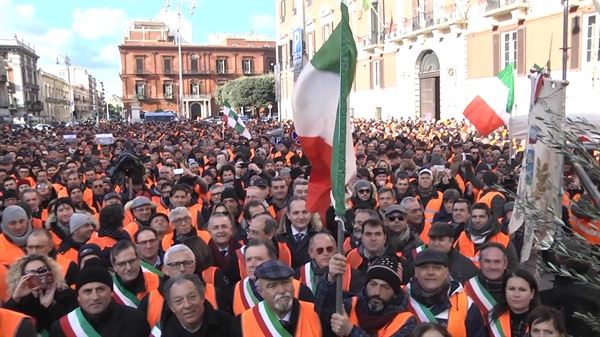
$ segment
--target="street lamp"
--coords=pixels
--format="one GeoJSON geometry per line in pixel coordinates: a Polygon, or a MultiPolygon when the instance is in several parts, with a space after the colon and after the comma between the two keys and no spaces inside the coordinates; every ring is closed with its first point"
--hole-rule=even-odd
{"type": "Polygon", "coordinates": [[[62,56],[64,55],[57,55],[56,60],[56,64],[60,66],[59,57],[60,57],[64,59],[64,63],[67,67],[67,75],[69,90],[69,105],[71,108],[69,119],[73,119],[74,115],[73,114],[75,106],[74,105],[74,95],[71,83],[70,74],[70,68],[71,64],[70,59],[68,55],[62,56]]]}
{"type": "MultiPolygon", "coordinates": [[[[179,85],[179,97],[178,101],[179,111],[180,117],[183,110],[183,92],[182,61],[181,38],[181,23],[182,9],[184,5],[189,5],[189,15],[192,15],[195,8],[196,0],[177,0],[176,3],[177,25],[177,41],[178,51],[179,85]]],[[[164,7],[165,12],[170,6],[169,0],[165,0],[164,7]]],[[[185,116],[189,118],[188,111],[185,111],[185,116]]]]}

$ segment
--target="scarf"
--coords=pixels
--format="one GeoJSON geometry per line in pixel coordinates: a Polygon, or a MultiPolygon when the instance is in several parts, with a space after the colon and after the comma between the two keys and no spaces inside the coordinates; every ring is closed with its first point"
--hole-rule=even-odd
{"type": "Polygon", "coordinates": [[[69,226],[67,226],[63,225],[60,221],[57,220],[56,222],[51,224],[51,227],[56,233],[57,231],[57,235],[62,238],[65,238],[70,236],[70,230],[69,226]]]}
{"type": "Polygon", "coordinates": [[[433,195],[438,191],[433,188],[433,184],[429,189],[423,189],[422,187],[418,186],[417,190],[419,195],[423,198],[425,198],[433,196],[433,195]]]}
{"type": "Polygon", "coordinates": [[[364,201],[360,199],[356,196],[352,196],[351,198],[351,202],[353,206],[353,209],[369,209],[374,210],[377,205],[377,200],[371,197],[368,201],[364,201]]]}
{"type": "Polygon", "coordinates": [[[493,219],[489,219],[488,223],[483,226],[483,227],[479,229],[475,229],[472,220],[468,221],[466,230],[468,233],[473,243],[477,245],[483,244],[487,238],[494,230],[494,225],[495,223],[493,219]]]}
{"type": "Polygon", "coordinates": [[[416,279],[415,277],[410,280],[410,286],[411,296],[416,299],[419,303],[423,304],[428,307],[441,303],[445,301],[449,298],[449,292],[451,284],[451,279],[449,276],[440,287],[433,292],[429,292],[422,289],[416,279]]]}
{"type": "Polygon", "coordinates": [[[401,292],[388,303],[384,307],[383,311],[378,313],[370,312],[368,305],[368,299],[366,295],[366,290],[364,290],[357,294],[356,314],[358,319],[359,326],[370,336],[378,336],[378,331],[391,322],[397,315],[399,313],[407,311],[406,306],[406,299],[401,292]]]}
{"type": "Polygon", "coordinates": [[[503,287],[503,281],[501,277],[501,279],[496,281],[487,279],[482,273],[480,270],[477,276],[476,276],[484,288],[498,301],[498,299],[502,297],[503,287]]]}
{"type": "Polygon", "coordinates": [[[404,230],[397,236],[397,239],[404,243],[404,244],[408,242],[411,237],[411,231],[409,227],[407,225],[404,230]]]}
{"type": "Polygon", "coordinates": [[[197,232],[193,227],[188,234],[183,234],[177,233],[175,230],[174,237],[174,244],[178,244],[183,243],[183,241],[189,238],[197,237],[197,232]]]}
{"type": "Polygon", "coordinates": [[[129,233],[124,230],[116,230],[104,228],[100,228],[98,232],[98,236],[101,237],[109,237],[115,239],[116,241],[127,240],[131,241],[131,237],[130,237],[129,233]]]}
{"type": "Polygon", "coordinates": [[[3,230],[2,234],[10,241],[14,243],[16,245],[20,247],[22,247],[26,246],[28,237],[31,233],[33,229],[30,221],[28,221],[28,228],[26,232],[26,233],[19,237],[11,234],[7,231],[9,230],[3,230]]]}

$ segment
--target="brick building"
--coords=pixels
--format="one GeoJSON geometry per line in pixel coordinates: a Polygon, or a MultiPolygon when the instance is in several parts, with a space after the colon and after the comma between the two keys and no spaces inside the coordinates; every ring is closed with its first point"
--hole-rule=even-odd
{"type": "Polygon", "coordinates": [[[208,44],[204,45],[182,44],[182,75],[183,95],[181,105],[179,108],[179,69],[178,48],[175,42],[174,34],[163,22],[145,21],[136,21],[131,24],[123,42],[119,47],[121,58],[121,77],[123,85],[123,101],[125,112],[129,111],[135,96],[143,111],[172,110],[183,116],[192,118],[218,115],[219,108],[215,100],[214,94],[217,87],[242,76],[260,75],[272,72],[276,60],[275,51],[275,42],[256,35],[237,36],[225,35],[210,35],[208,44]]]}

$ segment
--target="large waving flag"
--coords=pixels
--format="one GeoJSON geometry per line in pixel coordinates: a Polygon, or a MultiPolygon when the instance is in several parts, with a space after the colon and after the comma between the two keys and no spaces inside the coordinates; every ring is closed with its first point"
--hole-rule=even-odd
{"type": "Polygon", "coordinates": [[[465,109],[463,114],[476,128],[478,132],[485,136],[502,126],[508,123],[514,103],[514,63],[510,63],[507,67],[500,72],[494,79],[491,87],[479,93],[465,109]]]}
{"type": "Polygon", "coordinates": [[[344,201],[345,186],[351,177],[356,174],[356,164],[354,156],[351,128],[347,111],[348,96],[355,74],[357,50],[349,23],[348,8],[343,2],[341,5],[342,19],[332,34],[302,71],[295,86],[292,101],[295,129],[300,138],[304,153],[312,163],[307,204],[308,209],[312,212],[323,212],[331,205],[331,193],[333,196],[335,209],[337,214],[345,212],[344,201]]]}
{"type": "Polygon", "coordinates": [[[251,140],[251,135],[245,126],[243,121],[231,108],[228,102],[225,100],[224,105],[223,115],[225,119],[224,123],[235,129],[240,134],[246,138],[251,140]]]}

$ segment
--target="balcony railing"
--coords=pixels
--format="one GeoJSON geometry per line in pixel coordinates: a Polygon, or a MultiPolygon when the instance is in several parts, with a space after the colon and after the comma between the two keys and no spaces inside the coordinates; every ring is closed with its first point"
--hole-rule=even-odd
{"type": "Polygon", "coordinates": [[[172,74],[176,74],[177,72],[171,69],[163,69],[163,74],[168,74],[166,75],[172,74]]]}
{"type": "Polygon", "coordinates": [[[144,93],[139,93],[135,95],[137,99],[144,99],[146,98],[146,94],[144,93]]]}
{"type": "Polygon", "coordinates": [[[414,37],[420,34],[430,32],[439,29],[448,29],[449,26],[468,21],[469,5],[462,6],[450,5],[449,6],[441,7],[434,11],[422,12],[412,17],[412,19],[405,19],[385,29],[385,39],[394,42],[398,42],[407,37],[414,37]]]}
{"type": "Polygon", "coordinates": [[[182,96],[184,97],[182,98],[187,99],[208,99],[210,100],[212,96],[211,94],[187,94],[182,96]]]}
{"type": "Polygon", "coordinates": [[[183,74],[191,74],[195,75],[200,74],[210,74],[211,72],[211,70],[203,69],[198,69],[196,70],[185,70],[184,69],[183,74]]]}
{"type": "Polygon", "coordinates": [[[480,9],[485,12],[489,11],[493,11],[499,9],[503,7],[514,5],[523,2],[522,0],[479,0],[480,9]]]}
{"type": "Polygon", "coordinates": [[[165,93],[164,96],[165,99],[173,99],[174,97],[175,96],[171,93],[165,93]]]}
{"type": "Polygon", "coordinates": [[[135,69],[135,74],[145,74],[145,70],[143,69],[135,69]]]}
{"type": "Polygon", "coordinates": [[[516,19],[522,19],[526,16],[528,11],[529,5],[526,0],[479,0],[478,4],[480,13],[485,17],[491,17],[495,19],[498,19],[504,16],[511,15],[516,19]],[[515,12],[515,10],[519,10],[515,12]]]}
{"type": "Polygon", "coordinates": [[[362,38],[361,45],[364,50],[369,52],[373,51],[379,46],[383,44],[384,44],[385,30],[381,30],[383,31],[371,31],[369,35],[362,38]]]}

